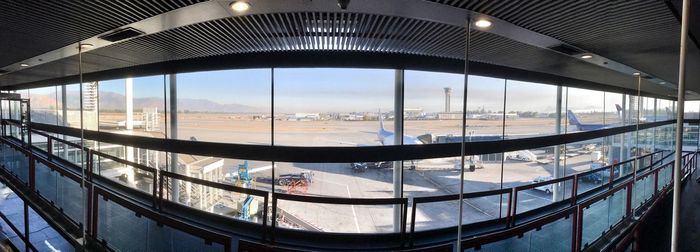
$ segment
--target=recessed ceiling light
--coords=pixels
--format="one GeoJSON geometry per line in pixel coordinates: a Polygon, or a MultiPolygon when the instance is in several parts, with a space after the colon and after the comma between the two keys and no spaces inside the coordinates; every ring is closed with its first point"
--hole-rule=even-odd
{"type": "Polygon", "coordinates": [[[634,76],[638,76],[641,74],[638,72],[634,72],[633,74],[634,76]]]}
{"type": "Polygon", "coordinates": [[[21,63],[20,66],[23,67],[27,67],[30,65],[26,63],[21,63]]]}
{"type": "Polygon", "coordinates": [[[236,12],[242,12],[247,10],[250,8],[250,4],[246,2],[242,1],[236,1],[232,3],[231,2],[230,7],[231,9],[236,12]]]}
{"type": "Polygon", "coordinates": [[[93,44],[85,43],[81,43],[79,46],[80,49],[89,49],[94,47],[94,45],[93,44]]]}
{"type": "Polygon", "coordinates": [[[591,59],[593,56],[589,54],[585,54],[580,57],[583,59],[591,59]]]}
{"type": "Polygon", "coordinates": [[[479,19],[474,23],[476,27],[483,28],[487,28],[491,26],[492,26],[492,22],[488,20],[484,19],[479,19]]]}

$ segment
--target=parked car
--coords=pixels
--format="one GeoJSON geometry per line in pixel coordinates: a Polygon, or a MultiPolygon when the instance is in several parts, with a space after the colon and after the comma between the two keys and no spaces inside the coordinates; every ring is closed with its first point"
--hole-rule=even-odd
{"type": "Polygon", "coordinates": [[[305,182],[310,183],[312,182],[313,172],[309,171],[303,171],[299,173],[284,174],[280,175],[276,182],[279,185],[285,186],[289,185],[293,182],[300,181],[307,181],[305,182]]]}
{"type": "Polygon", "coordinates": [[[609,176],[609,173],[606,169],[605,171],[601,171],[582,176],[581,179],[582,181],[591,183],[598,184],[602,183],[603,181],[607,181],[609,176]]]}
{"type": "MultiPolygon", "coordinates": [[[[548,184],[535,187],[534,189],[537,190],[544,192],[548,194],[552,193],[553,189],[553,182],[552,184],[548,184]]],[[[532,183],[538,183],[551,180],[554,178],[551,176],[540,176],[536,178],[535,178],[532,183]]]]}
{"type": "Polygon", "coordinates": [[[351,163],[350,165],[353,171],[353,172],[357,173],[361,172],[365,172],[368,168],[368,167],[367,163],[359,162],[354,162],[356,163],[351,163]]]}

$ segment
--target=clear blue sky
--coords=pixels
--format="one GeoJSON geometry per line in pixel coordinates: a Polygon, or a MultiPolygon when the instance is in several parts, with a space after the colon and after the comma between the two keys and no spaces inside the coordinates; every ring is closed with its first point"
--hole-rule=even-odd
{"type": "MultiPolygon", "coordinates": [[[[275,111],[289,113],[298,112],[360,112],[381,110],[389,112],[393,108],[394,70],[372,69],[305,68],[276,68],[275,73],[275,111]]],[[[222,104],[239,104],[256,107],[268,110],[270,105],[271,81],[271,69],[239,69],[178,74],[178,94],[179,98],[206,99],[222,104]]],[[[487,110],[503,111],[503,93],[506,86],[507,111],[525,111],[554,112],[556,97],[556,86],[524,82],[477,76],[469,76],[468,110],[473,110],[483,107],[487,110]]],[[[427,112],[438,112],[444,109],[444,87],[452,87],[451,111],[462,111],[463,75],[455,74],[415,71],[405,71],[405,108],[422,108],[427,112]]],[[[607,93],[604,99],[601,92],[569,88],[569,107],[576,111],[602,110],[604,101],[606,110],[614,109],[614,104],[621,102],[621,95],[607,93]]],[[[159,75],[134,78],[134,94],[136,98],[164,96],[164,81],[167,76],[159,75]]],[[[124,94],[125,79],[100,81],[100,91],[124,94]]],[[[52,88],[36,89],[36,93],[53,92],[52,88]]],[[[77,85],[71,85],[68,90],[77,89],[77,85]]]]}

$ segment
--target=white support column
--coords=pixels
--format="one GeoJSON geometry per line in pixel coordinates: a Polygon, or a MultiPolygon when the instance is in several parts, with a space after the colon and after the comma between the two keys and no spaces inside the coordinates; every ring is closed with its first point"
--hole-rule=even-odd
{"type": "MultiPolygon", "coordinates": [[[[133,130],[133,78],[129,77],[130,78],[126,78],[125,85],[125,100],[126,120],[125,124],[126,130],[130,131],[133,130]]],[[[131,167],[127,167],[126,172],[128,184],[135,184],[135,168],[131,167]]],[[[130,146],[126,146],[126,160],[134,162],[134,147],[130,146]]]]}
{"type": "Polygon", "coordinates": [[[130,78],[126,78],[125,86],[125,90],[126,118],[125,126],[127,130],[133,130],[133,78],[129,77],[130,78]]]}
{"type": "MultiPolygon", "coordinates": [[[[170,84],[169,86],[170,100],[169,98],[170,106],[170,111],[169,109],[170,117],[170,126],[169,130],[171,139],[177,139],[178,135],[177,124],[178,124],[177,109],[177,74],[170,74],[169,77],[170,84]]],[[[178,173],[178,169],[179,165],[177,153],[170,153],[169,171],[174,173],[178,173]]],[[[180,191],[179,181],[170,181],[171,187],[170,189],[173,201],[179,202],[179,195],[180,191]]]]}
{"type": "MultiPolygon", "coordinates": [[[[671,251],[674,252],[678,251],[678,238],[679,232],[681,203],[680,200],[681,180],[682,176],[681,171],[682,164],[683,128],[685,93],[685,78],[686,62],[687,40],[688,26],[689,8],[690,0],[683,0],[681,22],[679,62],[678,93],[678,103],[676,111],[677,115],[676,121],[677,127],[676,131],[675,156],[674,168],[673,201],[672,227],[671,236],[671,251]]],[[[693,241],[685,241],[688,242],[695,242],[693,241]]]]}
{"type": "MultiPolygon", "coordinates": [[[[404,71],[398,68],[395,72],[394,107],[394,145],[403,145],[403,121],[404,111],[403,107],[404,103],[403,97],[404,89],[404,71]]],[[[402,182],[403,162],[401,160],[393,162],[393,198],[402,198],[402,182]]],[[[394,232],[398,232],[401,230],[402,218],[402,207],[399,205],[394,205],[394,213],[393,224],[394,232]]]]}
{"type": "MultiPolygon", "coordinates": [[[[555,126],[556,130],[556,134],[561,134],[562,114],[562,86],[557,86],[557,93],[556,116],[556,124],[555,126]]],[[[561,168],[560,161],[560,145],[556,145],[554,148],[554,164],[553,175],[555,179],[560,178],[563,174],[559,172],[561,168]]],[[[563,195],[561,191],[561,183],[556,183],[553,189],[553,201],[555,202],[561,199],[563,199],[563,195]]]]}

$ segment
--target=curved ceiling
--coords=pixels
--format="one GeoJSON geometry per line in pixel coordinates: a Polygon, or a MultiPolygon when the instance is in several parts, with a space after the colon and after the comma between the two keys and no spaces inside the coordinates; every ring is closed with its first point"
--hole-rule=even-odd
{"type": "MultiPolygon", "coordinates": [[[[11,51],[7,46],[1,51],[0,66],[20,63],[29,58],[37,60],[45,54],[45,60],[20,69],[6,67],[10,72],[0,76],[0,86],[19,88],[26,84],[51,84],[51,80],[77,75],[79,60],[75,42],[86,41],[95,44],[95,48],[81,54],[83,73],[90,73],[198,58],[229,56],[232,61],[241,54],[301,51],[325,51],[328,58],[340,51],[348,52],[405,54],[447,59],[463,59],[465,54],[465,21],[469,15],[484,14],[503,21],[494,24],[512,28],[470,32],[469,61],[556,75],[620,88],[635,89],[637,84],[633,76],[602,64],[608,61],[639,70],[647,75],[674,83],[677,74],[679,25],[672,12],[664,2],[652,0],[625,2],[599,1],[454,1],[446,0],[424,1],[388,1],[352,0],[347,10],[340,9],[334,1],[289,0],[285,1],[261,0],[251,2],[253,8],[246,14],[233,13],[224,1],[150,1],[138,4],[119,1],[71,4],[56,9],[57,14],[47,16],[39,21],[31,18],[20,25],[22,18],[41,14],[32,3],[12,3],[11,8],[19,11],[8,18],[0,19],[0,27],[13,27],[13,31],[1,29],[7,45],[31,41],[39,41],[11,51]],[[124,26],[142,27],[147,34],[115,43],[102,43],[97,36],[124,26]],[[538,44],[535,40],[566,44],[606,59],[595,64],[538,44]],[[37,29],[46,26],[39,35],[22,33],[17,30],[37,29]],[[78,15],[80,22],[71,22],[70,14],[78,15]],[[65,50],[76,52],[66,54],[65,50]]],[[[676,91],[670,86],[642,79],[642,90],[664,96],[675,96],[676,91]]],[[[700,74],[690,72],[688,90],[700,91],[700,74]]],[[[700,66],[700,54],[695,46],[689,52],[689,67],[700,66]]],[[[689,98],[700,98],[692,93],[689,98]]]]}

